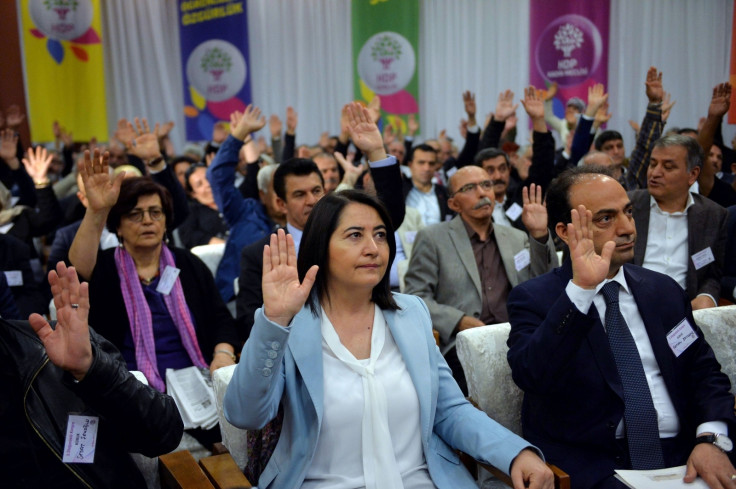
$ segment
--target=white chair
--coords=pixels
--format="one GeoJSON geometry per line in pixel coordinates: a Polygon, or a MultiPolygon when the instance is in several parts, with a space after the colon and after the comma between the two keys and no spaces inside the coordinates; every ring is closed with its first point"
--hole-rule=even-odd
{"type": "Polygon", "coordinates": [[[224,242],[219,244],[212,244],[193,247],[190,251],[201,259],[205,263],[212,273],[213,277],[216,275],[217,269],[224,253],[225,247],[224,242]]]}
{"type": "Polygon", "coordinates": [[[694,319],[703,332],[705,338],[714,351],[715,355],[721,366],[722,371],[727,374],[731,382],[731,392],[736,394],[736,353],[733,349],[736,345],[736,305],[697,310],[693,312],[694,319]]]}
{"type": "Polygon", "coordinates": [[[247,462],[247,439],[246,441],[247,430],[237,428],[231,424],[226,420],[224,415],[223,400],[228,385],[233,375],[236,365],[218,368],[213,375],[213,386],[215,393],[220,428],[222,436],[222,442],[229,452],[242,472],[247,462]]]}

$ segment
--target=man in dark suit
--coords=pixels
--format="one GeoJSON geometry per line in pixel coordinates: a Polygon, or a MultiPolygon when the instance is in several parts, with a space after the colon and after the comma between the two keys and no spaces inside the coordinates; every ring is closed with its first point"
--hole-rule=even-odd
{"type": "Polygon", "coordinates": [[[696,139],[680,135],[670,135],[659,139],[654,143],[647,171],[647,188],[630,192],[638,239],[634,249],[634,264],[663,273],[675,279],[687,293],[693,309],[712,307],[717,305],[720,292],[720,282],[724,263],[727,213],[724,208],[704,197],[690,192],[690,186],[697,180],[703,160],[703,150],[696,139]]]}
{"type": "Polygon", "coordinates": [[[511,328],[508,357],[514,380],[524,392],[522,422],[525,438],[542,449],[548,461],[570,474],[573,488],[625,488],[614,476],[614,470],[674,467],[687,463],[686,483],[699,475],[712,487],[732,487],[735,470],[724,451],[732,449],[728,436],[736,427],[730,383],[692,317],[690,303],[683,289],[669,277],[628,263],[633,258],[636,235],[631,203],[623,187],[602,168],[588,165],[564,171],[547,192],[547,208],[558,235],[570,248],[570,259],[560,268],[515,287],[507,299],[511,328]]]}

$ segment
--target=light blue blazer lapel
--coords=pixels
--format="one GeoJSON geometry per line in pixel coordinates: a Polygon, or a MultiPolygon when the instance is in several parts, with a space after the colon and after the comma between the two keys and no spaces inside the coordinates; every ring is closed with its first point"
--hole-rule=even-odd
{"type": "Polygon", "coordinates": [[[322,422],[324,393],[323,384],[323,369],[321,323],[321,319],[313,316],[309,308],[305,306],[292,321],[293,326],[289,338],[288,347],[292,354],[296,365],[302,378],[316,410],[319,424],[322,422]]]}
{"type": "Polygon", "coordinates": [[[433,418],[431,414],[435,409],[435,396],[432,391],[432,376],[428,373],[433,372],[429,361],[430,355],[426,339],[422,333],[422,328],[418,325],[409,323],[409,321],[418,321],[416,308],[409,306],[403,300],[401,304],[402,310],[396,311],[384,310],[383,313],[394,340],[398,347],[416,390],[420,406],[420,417],[422,429],[422,438],[426,443],[430,438],[433,425],[433,418]],[[413,316],[407,313],[415,312],[413,316]]]}

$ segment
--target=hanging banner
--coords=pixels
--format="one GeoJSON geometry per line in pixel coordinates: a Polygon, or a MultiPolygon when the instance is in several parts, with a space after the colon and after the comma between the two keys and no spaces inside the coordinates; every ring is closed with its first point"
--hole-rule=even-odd
{"type": "Polygon", "coordinates": [[[418,113],[419,85],[417,69],[418,63],[417,59],[419,35],[419,0],[352,0],[352,35],[355,90],[355,99],[369,103],[376,94],[380,96],[383,120],[402,132],[406,133],[406,115],[418,113]]]}
{"type": "Polygon", "coordinates": [[[580,97],[586,104],[588,87],[597,83],[602,83],[607,87],[610,4],[610,0],[559,0],[552,2],[548,0],[530,0],[530,83],[538,88],[545,88],[556,82],[558,86],[558,91],[553,103],[555,115],[563,119],[566,102],[573,97],[580,97]]]}
{"type": "Polygon", "coordinates": [[[31,139],[36,142],[54,142],[53,122],[57,121],[75,136],[76,140],[89,140],[94,137],[105,142],[108,138],[103,57],[101,37],[100,0],[22,0],[20,10],[23,44],[23,57],[31,139]]]}
{"type": "Polygon", "coordinates": [[[230,113],[236,110],[243,111],[251,101],[251,88],[248,74],[249,58],[247,17],[245,1],[221,0],[179,0],[180,42],[183,77],[183,88],[186,123],[186,139],[193,141],[202,141],[211,139],[213,126],[219,121],[229,121],[230,113]]]}

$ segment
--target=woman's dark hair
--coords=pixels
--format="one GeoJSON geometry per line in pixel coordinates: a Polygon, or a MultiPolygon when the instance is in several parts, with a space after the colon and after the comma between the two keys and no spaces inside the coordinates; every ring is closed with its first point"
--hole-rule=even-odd
{"type": "Polygon", "coordinates": [[[207,169],[207,166],[205,164],[197,162],[188,168],[185,173],[185,189],[189,195],[193,192],[193,188],[190,182],[190,177],[197,169],[202,168],[207,169]]]}
{"type": "Polygon", "coordinates": [[[393,226],[388,212],[382,203],[377,199],[362,191],[354,190],[347,190],[329,194],[318,201],[311,212],[305,227],[300,244],[297,265],[300,280],[303,280],[308,270],[315,264],[320,267],[311,293],[306,302],[315,316],[319,314],[320,301],[326,298],[329,302],[327,276],[329,257],[329,242],[336,228],[341,215],[348,204],[355,203],[368,206],[377,211],[386,228],[387,241],[389,246],[389,259],[385,273],[381,280],[374,288],[372,294],[372,301],[382,309],[387,310],[396,310],[400,308],[394,300],[390,288],[390,270],[396,254],[396,246],[393,226]]]}
{"type": "Polygon", "coordinates": [[[117,202],[111,209],[107,219],[107,229],[116,235],[122,217],[126,215],[136,207],[138,200],[141,196],[158,195],[161,201],[166,220],[167,232],[169,227],[173,222],[173,207],[171,195],[166,188],[158,184],[148,177],[125,178],[121,184],[120,193],[117,202]]]}

